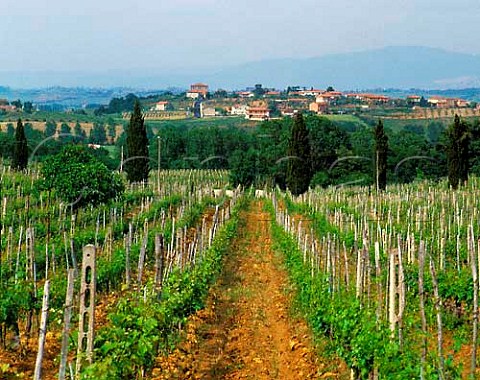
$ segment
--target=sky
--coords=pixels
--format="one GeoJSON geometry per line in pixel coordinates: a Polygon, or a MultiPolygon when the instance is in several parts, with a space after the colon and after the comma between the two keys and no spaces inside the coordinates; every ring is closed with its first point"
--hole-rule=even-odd
{"type": "Polygon", "coordinates": [[[1,50],[0,71],[94,71],[150,69],[174,72],[223,67],[259,60],[288,57],[310,57],[401,45],[415,45],[442,48],[451,51],[480,54],[480,0],[396,0],[392,1],[366,0],[170,0],[2,0],[0,11],[0,44],[1,50]]]}

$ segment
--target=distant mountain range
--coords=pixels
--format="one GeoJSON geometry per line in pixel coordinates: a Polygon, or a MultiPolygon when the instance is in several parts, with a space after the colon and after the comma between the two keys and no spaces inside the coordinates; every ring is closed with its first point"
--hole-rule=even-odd
{"type": "Polygon", "coordinates": [[[443,89],[475,87],[480,87],[480,56],[450,52],[439,49],[420,47],[388,47],[382,49],[351,53],[330,55],[320,57],[304,59],[279,59],[249,63],[221,70],[207,77],[208,82],[215,87],[238,88],[255,83],[261,83],[267,86],[282,88],[291,85],[313,86],[320,88],[325,88],[330,85],[337,89],[346,90],[377,88],[395,88],[406,89],[410,88],[443,89]]]}
{"type": "MultiPolygon", "coordinates": [[[[10,72],[0,71],[0,86],[6,86],[0,94],[24,97],[24,92],[11,89],[42,88],[49,87],[49,96],[43,100],[50,101],[55,100],[55,86],[93,88],[101,88],[100,94],[96,91],[83,95],[82,103],[87,102],[90,97],[94,98],[92,102],[104,102],[109,95],[126,93],[122,89],[137,93],[172,87],[187,88],[190,83],[201,81],[209,84],[210,88],[241,89],[260,83],[265,87],[283,89],[289,86],[300,86],[320,88],[331,86],[340,90],[357,90],[394,88],[399,89],[417,88],[438,90],[480,87],[480,56],[451,52],[439,49],[413,46],[414,47],[391,47],[360,52],[330,55],[312,58],[292,58],[265,60],[211,70],[197,70],[192,66],[191,72],[162,72],[156,69],[95,71],[67,72],[44,71],[40,72],[10,72]]],[[[75,91],[71,91],[71,104],[76,104],[75,91]]],[[[25,100],[37,100],[42,97],[37,93],[34,99],[25,100]]]]}

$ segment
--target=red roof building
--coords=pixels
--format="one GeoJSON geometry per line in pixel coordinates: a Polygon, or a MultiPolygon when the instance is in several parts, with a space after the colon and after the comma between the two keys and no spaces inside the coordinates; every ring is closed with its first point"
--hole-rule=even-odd
{"type": "Polygon", "coordinates": [[[190,86],[190,90],[186,93],[187,98],[189,98],[196,99],[201,97],[206,98],[209,91],[209,86],[203,83],[195,83],[190,86]]]}
{"type": "Polygon", "coordinates": [[[262,106],[252,106],[247,108],[247,112],[245,118],[249,120],[255,120],[259,121],[268,120],[270,117],[270,111],[268,107],[262,106]]]}

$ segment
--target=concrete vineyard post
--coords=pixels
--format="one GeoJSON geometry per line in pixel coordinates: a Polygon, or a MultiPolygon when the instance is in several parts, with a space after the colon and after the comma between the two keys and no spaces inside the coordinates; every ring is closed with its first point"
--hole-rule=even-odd
{"type": "Polygon", "coordinates": [[[43,356],[46,337],[46,333],[48,314],[49,301],[50,281],[46,279],[44,286],[44,290],[42,306],[42,310],[40,327],[39,334],[38,349],[35,367],[34,376],[34,380],[41,380],[41,373],[43,356]]]}
{"type": "Polygon", "coordinates": [[[93,245],[86,245],[83,250],[82,271],[80,294],[79,321],[78,343],[76,369],[76,376],[79,380],[80,373],[84,358],[92,364],[93,356],[94,327],[96,280],[96,247],[93,245]]]}
{"type": "Polygon", "coordinates": [[[70,329],[71,311],[72,313],[73,301],[74,281],[75,275],[73,269],[69,269],[68,273],[68,277],[66,297],[65,305],[64,310],[64,326],[62,336],[61,357],[59,373],[59,380],[63,380],[65,379],[67,360],[70,329]]]}

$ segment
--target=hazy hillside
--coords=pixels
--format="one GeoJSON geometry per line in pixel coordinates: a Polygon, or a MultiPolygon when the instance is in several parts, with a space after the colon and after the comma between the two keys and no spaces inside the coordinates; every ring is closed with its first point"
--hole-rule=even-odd
{"type": "Polygon", "coordinates": [[[196,68],[197,63],[193,62],[189,72],[176,72],[151,69],[98,72],[86,70],[82,72],[0,72],[0,85],[16,88],[32,88],[57,86],[72,87],[122,87],[154,89],[172,87],[186,87],[191,83],[199,81],[209,83],[212,88],[241,89],[261,82],[265,86],[283,89],[290,85],[311,86],[324,88],[330,85],[343,90],[378,88],[396,88],[453,89],[473,87],[480,87],[480,56],[449,52],[443,50],[423,47],[388,47],[382,49],[343,54],[330,55],[305,59],[295,58],[267,60],[208,70],[196,68]]]}
{"type": "Polygon", "coordinates": [[[332,85],[340,89],[358,89],[382,87],[387,88],[455,88],[476,87],[480,86],[480,56],[448,52],[443,50],[423,47],[389,47],[383,49],[305,59],[280,59],[250,63],[222,70],[209,77],[210,83],[215,86],[228,87],[241,87],[255,83],[262,83],[266,85],[282,88],[288,85],[298,85],[313,86],[321,88],[332,85]]]}

